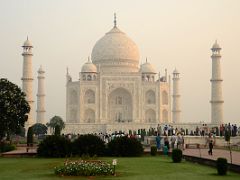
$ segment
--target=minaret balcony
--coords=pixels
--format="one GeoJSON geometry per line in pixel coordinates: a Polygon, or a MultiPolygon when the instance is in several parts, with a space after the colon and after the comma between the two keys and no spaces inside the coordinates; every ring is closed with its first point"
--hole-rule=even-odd
{"type": "Polygon", "coordinates": [[[211,79],[210,82],[215,82],[220,81],[220,82],[224,80],[222,79],[211,79]]]}
{"type": "Polygon", "coordinates": [[[211,100],[210,103],[224,103],[224,101],[222,100],[211,100]]]}

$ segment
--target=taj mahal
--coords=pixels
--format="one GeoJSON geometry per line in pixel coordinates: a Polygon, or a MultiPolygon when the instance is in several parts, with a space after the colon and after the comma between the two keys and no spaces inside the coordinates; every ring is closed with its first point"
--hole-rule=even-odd
{"type": "Polygon", "coordinates": [[[179,73],[175,69],[173,80],[175,84],[174,90],[175,106],[173,119],[171,113],[171,104],[170,79],[165,71],[164,77],[159,75],[153,65],[146,59],[146,62],[139,67],[139,51],[137,45],[123,32],[117,26],[116,18],[115,16],[113,28],[100,39],[96,43],[92,50],[91,58],[82,67],[78,81],[72,81],[71,76],[67,72],[66,99],[66,116],[67,128],[74,129],[76,128],[82,131],[92,131],[96,132],[103,131],[108,131],[105,127],[113,131],[118,130],[123,130],[135,129],[134,127],[141,126],[144,124],[168,123],[175,122],[179,122],[180,117],[179,100],[180,96],[178,93],[179,73]]]}
{"type": "MultiPolygon", "coordinates": [[[[66,125],[63,133],[109,133],[117,131],[129,132],[129,130],[147,129],[151,127],[155,127],[161,124],[173,124],[177,125],[182,124],[181,119],[181,111],[180,102],[181,98],[179,85],[180,83],[180,74],[176,68],[169,75],[167,71],[161,73],[156,70],[154,65],[146,58],[145,63],[140,63],[140,54],[137,46],[132,39],[119,29],[115,14],[113,28],[97,41],[92,50],[91,57],[88,58],[80,70],[78,80],[74,82],[67,68],[66,81],[66,125]]],[[[210,102],[212,109],[212,116],[211,120],[212,124],[219,124],[223,122],[223,111],[222,84],[220,61],[220,47],[216,41],[212,48],[212,77],[211,81],[212,87],[212,98],[210,102]]],[[[32,84],[33,80],[31,67],[32,65],[32,45],[28,39],[23,46],[24,51],[22,55],[24,56],[23,71],[23,90],[26,94],[26,97],[31,107],[27,124],[29,125],[34,124],[33,111],[32,84]]],[[[46,123],[45,114],[45,108],[44,71],[41,66],[39,70],[38,83],[37,118],[36,122],[42,123],[46,123]]]]}

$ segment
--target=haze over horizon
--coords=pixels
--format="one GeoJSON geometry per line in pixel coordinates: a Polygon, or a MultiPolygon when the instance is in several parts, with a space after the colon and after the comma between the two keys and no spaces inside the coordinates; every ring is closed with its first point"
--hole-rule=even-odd
{"type": "Polygon", "coordinates": [[[223,83],[224,113],[224,121],[240,124],[239,101],[240,84],[238,75],[240,64],[240,10],[240,1],[236,0],[229,1],[225,0],[204,0],[200,1],[184,0],[180,1],[176,0],[165,1],[147,0],[138,1],[118,0],[104,0],[100,1],[88,0],[50,0],[33,1],[23,0],[2,0],[0,4],[0,21],[1,25],[0,32],[0,46],[1,50],[0,57],[0,78],[6,78],[21,87],[22,67],[23,60],[21,46],[28,36],[33,45],[33,63],[35,106],[36,108],[37,78],[37,71],[41,64],[45,71],[46,111],[46,116],[48,120],[55,115],[60,115],[65,121],[66,95],[66,67],[68,67],[74,82],[78,80],[81,67],[87,60],[95,43],[107,32],[113,27],[113,13],[117,12],[117,25],[124,32],[138,45],[141,57],[140,62],[144,62],[147,56],[149,61],[163,76],[165,67],[171,75],[176,66],[180,74],[182,122],[210,122],[211,112],[211,106],[209,102],[211,97],[211,48],[216,39],[222,48],[221,52],[222,56],[221,63],[223,83]]]}

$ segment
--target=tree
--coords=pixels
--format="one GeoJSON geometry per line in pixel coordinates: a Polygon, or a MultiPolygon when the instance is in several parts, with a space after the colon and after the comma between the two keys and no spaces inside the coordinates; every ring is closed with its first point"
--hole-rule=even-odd
{"type": "Polygon", "coordinates": [[[47,127],[49,127],[53,129],[53,133],[54,132],[57,125],[59,126],[60,130],[60,131],[65,128],[65,124],[61,117],[59,116],[53,116],[55,117],[51,118],[49,123],[47,123],[47,127]]]}
{"type": "Polygon", "coordinates": [[[47,129],[48,129],[46,125],[39,123],[37,123],[32,126],[33,132],[33,134],[38,135],[36,136],[47,134],[47,129]]]}
{"type": "Polygon", "coordinates": [[[30,109],[30,107],[28,103],[25,98],[25,93],[21,91],[21,89],[16,85],[4,78],[1,78],[0,81],[0,140],[7,135],[8,136],[10,136],[10,134],[16,134],[22,126],[23,128],[26,120],[27,121],[28,117],[27,113],[29,113],[30,109]]]}
{"type": "Polygon", "coordinates": [[[59,136],[61,135],[61,130],[59,125],[56,125],[55,128],[54,135],[59,136]]]}

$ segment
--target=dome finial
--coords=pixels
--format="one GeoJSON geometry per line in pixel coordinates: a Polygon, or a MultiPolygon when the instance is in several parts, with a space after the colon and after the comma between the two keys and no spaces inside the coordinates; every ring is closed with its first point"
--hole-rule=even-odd
{"type": "Polygon", "coordinates": [[[115,12],[114,14],[114,28],[116,28],[117,27],[116,14],[115,12]]]}
{"type": "Polygon", "coordinates": [[[146,58],[146,64],[148,61],[146,56],[146,58]]]}
{"type": "Polygon", "coordinates": [[[88,62],[90,62],[90,57],[88,55],[88,62]]]}
{"type": "Polygon", "coordinates": [[[65,74],[69,75],[69,69],[67,65],[66,70],[67,73],[65,74]]]}

